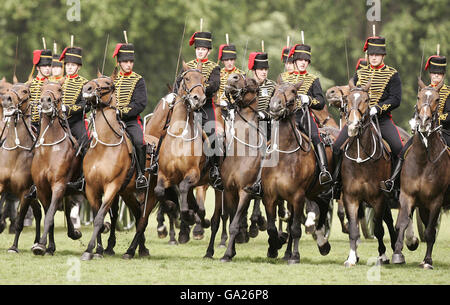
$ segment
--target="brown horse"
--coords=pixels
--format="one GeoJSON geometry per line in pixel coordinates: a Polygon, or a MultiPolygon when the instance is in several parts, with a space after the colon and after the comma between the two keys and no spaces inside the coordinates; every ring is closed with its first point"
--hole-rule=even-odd
{"type": "Polygon", "coordinates": [[[382,221],[385,220],[390,234],[392,249],[396,239],[396,234],[394,230],[392,215],[386,198],[378,187],[379,181],[386,180],[391,171],[391,162],[385,153],[381,139],[369,114],[369,97],[368,92],[371,81],[364,87],[355,87],[353,80],[349,80],[350,92],[347,99],[348,129],[349,139],[344,150],[345,157],[342,162],[342,189],[344,204],[349,222],[350,253],[345,263],[346,267],[355,266],[358,260],[357,253],[357,242],[359,238],[358,217],[358,210],[362,201],[370,204],[374,210],[374,233],[378,241],[379,263],[390,263],[385,254],[386,248],[383,241],[384,231],[382,221]]]}
{"type": "Polygon", "coordinates": [[[29,191],[33,183],[31,173],[31,164],[33,157],[33,146],[35,142],[35,136],[31,130],[30,84],[17,83],[7,89],[2,98],[3,116],[6,122],[2,129],[0,155],[0,195],[9,192],[20,199],[18,218],[16,221],[16,227],[15,238],[9,252],[18,252],[18,242],[23,226],[25,215],[31,203],[36,221],[36,228],[35,243],[39,242],[40,232],[40,228],[41,212],[39,203],[25,196],[29,191]]]}
{"type": "MultiPolygon", "coordinates": [[[[271,134],[271,143],[267,150],[266,155],[276,162],[276,166],[264,166],[262,173],[263,199],[266,210],[269,240],[269,247],[267,256],[273,258],[277,257],[278,251],[285,241],[285,236],[279,236],[275,223],[277,202],[286,200],[291,214],[289,221],[289,237],[290,241],[285,256],[289,264],[300,263],[300,256],[298,248],[302,231],[301,222],[306,197],[311,200],[317,202],[320,210],[320,214],[316,232],[319,250],[322,255],[328,254],[331,248],[324,235],[324,225],[329,205],[329,201],[321,199],[318,195],[324,191],[323,187],[319,185],[316,173],[316,157],[306,136],[300,133],[295,126],[295,113],[298,109],[297,92],[303,82],[293,85],[288,83],[277,85],[269,106],[273,122],[271,134]],[[292,241],[294,246],[293,253],[291,249],[292,241]]],[[[332,169],[331,151],[327,150],[327,156],[332,169]]],[[[265,164],[268,159],[264,159],[265,164]]]]}
{"type": "MultiPolygon", "coordinates": [[[[182,80],[173,107],[173,111],[170,125],[167,129],[167,134],[161,144],[159,155],[159,165],[157,183],[155,193],[159,201],[165,200],[165,190],[170,187],[174,186],[178,186],[181,197],[180,207],[181,215],[181,219],[188,225],[194,224],[194,211],[189,209],[188,198],[192,190],[195,186],[199,185],[201,177],[201,169],[204,167],[206,159],[203,151],[203,145],[201,124],[198,119],[197,111],[206,103],[205,86],[205,81],[201,71],[201,61],[196,69],[191,69],[183,62],[184,71],[181,76],[182,80]],[[196,118],[194,121],[194,113],[196,118]]],[[[202,215],[198,215],[204,220],[204,211],[199,211],[202,215]]]]}
{"type": "MultiPolygon", "coordinates": [[[[230,216],[230,222],[229,231],[230,235],[227,249],[220,261],[227,262],[232,260],[236,253],[235,248],[235,239],[239,232],[243,217],[247,216],[246,212],[249,206],[252,196],[243,189],[247,186],[250,186],[256,179],[258,174],[261,157],[261,149],[266,148],[266,134],[260,131],[258,111],[256,106],[258,102],[258,92],[259,86],[256,80],[252,78],[246,78],[239,74],[231,74],[227,81],[228,86],[245,89],[243,94],[235,98],[235,104],[234,117],[230,121],[230,126],[226,133],[226,157],[223,162],[221,168],[221,173],[223,177],[224,191],[224,212],[230,216]]],[[[214,241],[219,225],[222,207],[216,205],[214,213],[211,222],[211,239],[205,257],[212,258],[214,253],[214,241]]]]}
{"type": "MultiPolygon", "coordinates": [[[[68,124],[62,109],[62,98],[63,92],[61,87],[62,83],[47,82],[42,86],[41,103],[41,122],[40,133],[31,166],[31,172],[34,183],[37,189],[37,196],[45,211],[44,230],[38,244],[33,245],[32,251],[36,255],[53,254],[56,250],[54,238],[54,215],[64,196],[67,182],[71,181],[72,178],[77,178],[81,169],[81,162],[80,157],[75,156],[78,145],[75,139],[71,137],[68,124]],[[46,249],[48,233],[50,238],[48,247],[46,249]]],[[[65,200],[66,205],[64,210],[68,228],[68,235],[71,239],[76,240],[83,236],[79,230],[75,230],[72,222],[70,216],[71,205],[69,200],[65,200]]]]}
{"type": "Polygon", "coordinates": [[[124,259],[132,257],[138,243],[140,248],[139,252],[142,257],[150,254],[145,246],[145,239],[142,229],[147,223],[148,219],[145,215],[149,214],[156,202],[152,192],[152,180],[149,184],[147,201],[144,205],[146,209],[141,212],[140,205],[135,196],[135,181],[136,175],[131,156],[132,146],[131,142],[126,135],[124,126],[120,122],[117,116],[117,103],[114,91],[114,79],[116,75],[115,72],[111,78],[102,76],[89,82],[83,86],[83,97],[92,104],[94,117],[92,134],[93,138],[83,161],[83,168],[86,184],[86,195],[95,216],[93,234],[87,248],[80,259],[89,260],[93,258],[93,250],[97,238],[97,245],[96,254],[101,257],[103,253],[114,254],[115,237],[114,233],[118,209],[118,196],[120,195],[133,214],[136,220],[137,231],[130,247],[124,255],[124,259]],[[104,229],[104,216],[112,208],[111,230],[107,250],[103,250],[101,238],[101,233],[104,229]],[[140,218],[143,212],[145,216],[140,218]]]}
{"type": "Polygon", "coordinates": [[[450,209],[450,153],[447,146],[440,133],[438,118],[439,91],[443,85],[443,81],[436,87],[427,86],[419,79],[420,90],[417,103],[415,116],[416,126],[412,144],[407,154],[402,168],[401,177],[400,208],[396,226],[398,230],[398,237],[392,259],[393,263],[400,264],[405,263],[405,259],[402,253],[404,233],[408,223],[412,223],[412,213],[417,206],[421,219],[426,226],[425,237],[427,244],[426,256],[420,266],[425,269],[433,269],[432,262],[432,251],[436,236],[436,224],[442,208],[450,209]]]}

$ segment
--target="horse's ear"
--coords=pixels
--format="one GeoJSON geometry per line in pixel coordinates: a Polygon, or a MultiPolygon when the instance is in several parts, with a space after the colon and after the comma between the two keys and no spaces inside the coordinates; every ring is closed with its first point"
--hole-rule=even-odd
{"type": "Polygon", "coordinates": [[[356,87],[354,83],[354,79],[352,78],[350,79],[348,85],[349,83],[349,89],[352,90],[356,87]]]}
{"type": "Polygon", "coordinates": [[[420,77],[418,79],[418,84],[420,89],[422,89],[426,87],[426,86],[423,81],[422,81],[420,77]]]}
{"type": "Polygon", "coordinates": [[[6,83],[6,80],[5,76],[0,80],[0,84],[2,84],[6,83]]]}
{"type": "Polygon", "coordinates": [[[19,82],[19,81],[16,75],[14,73],[13,80],[13,84],[15,84],[19,82]]]}
{"type": "Polygon", "coordinates": [[[202,71],[202,64],[204,64],[200,61],[198,61],[197,68],[198,70],[202,71]]]}
{"type": "Polygon", "coordinates": [[[370,88],[372,82],[372,78],[370,78],[366,85],[363,87],[363,91],[368,92],[370,88]]]}
{"type": "MultiPolygon", "coordinates": [[[[114,81],[116,79],[118,72],[117,66],[116,66],[113,71],[111,76],[111,80],[114,81]]],[[[103,76],[99,76],[99,78],[101,77],[103,76]]]]}
{"type": "Polygon", "coordinates": [[[443,87],[444,83],[444,77],[438,85],[437,85],[435,89],[439,92],[442,87],[443,87]]]}
{"type": "Polygon", "coordinates": [[[97,67],[97,76],[98,78],[102,77],[102,75],[99,69],[97,67]]]}
{"type": "Polygon", "coordinates": [[[189,70],[189,68],[185,61],[183,60],[182,64],[183,68],[183,71],[185,71],[189,70]]]}
{"type": "Polygon", "coordinates": [[[303,84],[303,80],[300,80],[299,82],[294,85],[294,87],[296,88],[296,92],[297,91],[300,89],[303,84]]]}

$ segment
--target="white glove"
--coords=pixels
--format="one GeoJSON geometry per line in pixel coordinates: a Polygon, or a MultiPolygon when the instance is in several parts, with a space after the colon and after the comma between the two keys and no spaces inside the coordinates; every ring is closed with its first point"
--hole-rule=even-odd
{"type": "Polygon", "coordinates": [[[61,107],[63,112],[66,113],[67,109],[65,104],[61,104],[63,105],[61,107]]]}
{"type": "Polygon", "coordinates": [[[177,95],[175,93],[171,93],[169,94],[164,98],[167,103],[170,107],[172,107],[177,95]]]}
{"type": "Polygon", "coordinates": [[[265,115],[262,111],[258,111],[259,118],[263,120],[267,117],[265,115]]]}
{"type": "Polygon", "coordinates": [[[304,94],[301,94],[299,95],[301,100],[302,105],[305,104],[309,105],[310,101],[310,97],[309,96],[304,94]]]}
{"type": "Polygon", "coordinates": [[[377,114],[378,112],[377,108],[374,106],[370,108],[370,114],[369,112],[370,116],[373,116],[377,114]]]}

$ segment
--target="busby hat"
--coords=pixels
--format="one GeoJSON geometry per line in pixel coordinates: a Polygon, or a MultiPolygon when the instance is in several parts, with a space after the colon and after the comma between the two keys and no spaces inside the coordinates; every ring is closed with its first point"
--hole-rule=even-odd
{"type": "Polygon", "coordinates": [[[282,51],[281,59],[283,63],[289,62],[293,62],[293,57],[288,55],[290,54],[290,50],[293,48],[289,46],[287,46],[283,48],[282,51]]]}
{"type": "Polygon", "coordinates": [[[253,52],[249,54],[248,68],[249,70],[264,69],[269,69],[268,55],[267,53],[259,52],[253,52]]]}
{"type": "Polygon", "coordinates": [[[359,58],[359,59],[356,65],[356,71],[362,68],[367,66],[368,64],[367,60],[364,58],[359,58]]]}
{"type": "Polygon", "coordinates": [[[193,43],[195,48],[200,47],[209,48],[207,49],[212,49],[212,34],[209,32],[195,32],[191,37],[189,41],[189,45],[191,46],[193,45],[193,43]]]}
{"type": "Polygon", "coordinates": [[[53,54],[52,57],[52,67],[62,67],[63,65],[63,60],[60,61],[60,54],[53,54]]]}
{"type": "Polygon", "coordinates": [[[134,48],[133,44],[118,43],[115,49],[113,54],[113,58],[116,57],[117,61],[117,62],[128,61],[134,61],[135,58],[134,53],[134,48]]]}
{"type": "Polygon", "coordinates": [[[33,53],[33,65],[38,66],[51,66],[52,64],[52,51],[48,49],[43,49],[45,50],[34,50],[33,53]]]}
{"type": "Polygon", "coordinates": [[[61,62],[63,59],[65,63],[74,63],[80,65],[82,65],[82,49],[78,47],[66,47],[59,58],[61,62]]]}
{"type": "Polygon", "coordinates": [[[364,45],[363,50],[365,53],[367,50],[367,54],[370,55],[377,54],[386,55],[386,43],[385,38],[376,36],[378,37],[368,37],[364,45]]]}
{"type": "Polygon", "coordinates": [[[428,58],[425,68],[425,70],[429,70],[430,73],[443,74],[447,73],[446,72],[446,65],[447,65],[446,61],[446,57],[444,56],[433,55],[428,58]]]}
{"type": "Polygon", "coordinates": [[[311,62],[311,48],[309,45],[303,44],[296,44],[295,46],[291,48],[289,55],[289,57],[293,56],[293,61],[300,60],[309,60],[307,61],[311,62]]]}
{"type": "Polygon", "coordinates": [[[221,44],[219,48],[219,52],[218,59],[223,61],[225,60],[232,59],[236,59],[237,57],[237,53],[235,45],[231,44],[221,44]]]}

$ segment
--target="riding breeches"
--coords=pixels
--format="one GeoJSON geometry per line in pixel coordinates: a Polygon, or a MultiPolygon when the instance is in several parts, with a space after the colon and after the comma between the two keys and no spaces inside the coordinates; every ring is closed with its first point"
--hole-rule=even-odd
{"type": "Polygon", "coordinates": [[[88,135],[85,122],[84,120],[76,120],[78,121],[71,122],[69,121],[70,130],[73,136],[75,137],[79,144],[81,144],[88,139],[88,135]]]}
{"type": "MultiPolygon", "coordinates": [[[[390,147],[394,157],[397,158],[401,152],[403,145],[399,132],[392,119],[391,116],[386,115],[379,117],[379,125],[381,134],[383,139],[386,140],[390,147]]],[[[338,137],[335,141],[333,145],[333,150],[337,152],[348,138],[348,127],[346,124],[341,131],[338,137]]]]}
{"type": "Polygon", "coordinates": [[[304,134],[309,135],[309,131],[311,132],[310,136],[313,143],[315,145],[319,144],[321,141],[319,130],[319,128],[312,114],[312,112],[306,113],[302,111],[304,110],[299,110],[301,111],[296,112],[296,122],[297,128],[299,128],[301,132],[306,133],[304,134]],[[309,117],[308,119],[308,115],[309,113],[309,117]]]}
{"type": "Polygon", "coordinates": [[[126,130],[127,132],[130,136],[134,147],[138,148],[142,148],[144,144],[144,140],[143,127],[140,116],[137,116],[137,118],[125,122],[126,126],[126,130]]]}

